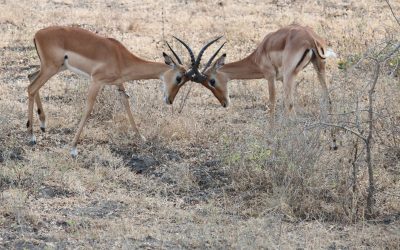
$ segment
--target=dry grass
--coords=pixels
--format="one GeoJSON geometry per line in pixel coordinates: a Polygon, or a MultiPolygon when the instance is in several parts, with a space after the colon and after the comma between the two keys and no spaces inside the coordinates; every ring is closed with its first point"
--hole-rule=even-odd
{"type": "MultiPolygon", "coordinates": [[[[327,38],[339,57],[328,62],[331,95],[335,114],[353,111],[357,102],[361,110],[366,106],[366,86],[372,75],[371,66],[367,61],[352,69],[353,64],[369,49],[384,41],[399,41],[398,27],[387,5],[381,1],[196,1],[97,1],[53,0],[34,3],[30,1],[0,1],[0,86],[0,248],[14,249],[69,248],[242,248],[324,248],[335,249],[362,248],[395,249],[400,247],[400,130],[400,78],[388,75],[394,68],[396,58],[384,65],[376,93],[376,115],[373,156],[377,189],[374,220],[366,220],[364,211],[367,183],[367,173],[362,143],[358,143],[358,158],[354,160],[355,139],[350,133],[339,132],[340,149],[336,151],[329,151],[329,137],[325,130],[309,126],[318,122],[320,92],[315,73],[309,67],[299,76],[298,118],[292,121],[282,116],[282,93],[278,97],[278,128],[270,130],[266,108],[268,92],[264,80],[230,82],[233,105],[228,109],[222,109],[209,91],[197,85],[193,87],[182,113],[176,112],[191,82],[182,88],[173,107],[162,104],[161,82],[155,80],[131,82],[128,88],[137,122],[148,142],[136,145],[115,87],[105,88],[85,129],[79,146],[80,154],[76,161],[69,157],[69,147],[84,105],[87,82],[70,73],[63,73],[51,79],[41,90],[48,123],[47,133],[40,133],[36,116],[34,129],[39,143],[33,147],[28,145],[25,130],[27,103],[27,76],[39,62],[32,43],[33,34],[39,29],[51,25],[77,25],[120,40],[134,53],[148,59],[161,61],[161,52],[166,49],[164,38],[188,61],[185,50],[172,40],[172,35],[179,36],[197,50],[209,39],[223,34],[228,42],[225,48],[230,62],[250,53],[267,33],[294,22],[310,25],[322,36],[327,38]],[[358,169],[355,192],[352,170],[353,161],[358,169]]],[[[340,124],[353,124],[356,117],[335,115],[331,119],[340,124]]],[[[394,11],[400,14],[400,4],[393,2],[394,11]]]]}

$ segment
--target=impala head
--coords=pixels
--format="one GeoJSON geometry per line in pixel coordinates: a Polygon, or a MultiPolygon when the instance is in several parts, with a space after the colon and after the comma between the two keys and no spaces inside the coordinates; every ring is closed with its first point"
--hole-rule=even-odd
{"type": "Polygon", "coordinates": [[[179,90],[190,78],[186,77],[185,72],[186,74],[186,68],[183,66],[181,61],[174,51],[173,53],[178,61],[174,61],[170,56],[163,52],[163,56],[166,64],[172,68],[166,71],[162,76],[163,83],[164,95],[163,99],[166,104],[172,104],[175,98],[175,97],[179,90]]]}
{"type": "MultiPolygon", "coordinates": [[[[172,68],[165,72],[162,77],[164,84],[163,83],[164,89],[164,102],[167,104],[172,104],[174,100],[176,95],[181,87],[191,78],[187,74],[187,70],[183,64],[181,59],[179,57],[167,42],[166,44],[174,56],[176,60],[171,57],[165,53],[162,53],[166,64],[172,68]]],[[[182,41],[175,37],[178,40],[183,43],[182,41]]],[[[189,55],[191,52],[189,50],[189,55]]]]}
{"type": "Polygon", "coordinates": [[[226,54],[224,54],[209,67],[205,68],[203,74],[205,77],[201,84],[210,90],[211,90],[214,95],[219,101],[223,107],[228,107],[230,102],[229,93],[227,84],[229,80],[228,76],[224,73],[218,70],[224,65],[226,54]]]}
{"type": "MultiPolygon", "coordinates": [[[[228,78],[224,73],[218,71],[224,64],[226,54],[222,55],[219,59],[212,64],[212,62],[224,45],[225,43],[222,44],[217,51],[213,54],[209,60],[205,65],[202,72],[199,71],[199,66],[202,56],[207,48],[212,44],[220,39],[222,37],[218,37],[205,45],[201,50],[195,60],[193,56],[191,69],[186,73],[190,78],[193,81],[201,84],[210,90],[219,101],[223,107],[228,107],[230,102],[228,90],[227,86],[228,78]]],[[[190,48],[187,49],[190,50],[190,48]]]]}

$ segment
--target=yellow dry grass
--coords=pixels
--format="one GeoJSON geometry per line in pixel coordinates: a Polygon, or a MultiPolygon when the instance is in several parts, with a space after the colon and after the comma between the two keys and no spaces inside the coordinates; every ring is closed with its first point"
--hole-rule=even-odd
{"type": "MultiPolygon", "coordinates": [[[[388,64],[383,68],[376,93],[377,118],[373,156],[377,189],[374,219],[367,220],[364,216],[367,176],[363,144],[358,142],[358,158],[354,161],[355,137],[348,133],[339,133],[340,148],[336,151],[329,151],[329,138],[323,130],[307,126],[318,121],[320,90],[314,70],[310,67],[298,76],[298,121],[288,121],[283,114],[281,84],[278,84],[278,129],[270,131],[266,106],[268,93],[265,80],[230,81],[232,107],[223,109],[209,91],[193,83],[187,83],[178,95],[173,107],[162,104],[161,82],[157,80],[131,82],[127,84],[136,121],[148,142],[136,145],[115,87],[107,87],[99,97],[95,109],[84,130],[79,147],[80,153],[77,159],[70,159],[69,147],[84,107],[87,81],[67,72],[61,73],[49,81],[41,90],[48,127],[46,133],[40,133],[37,116],[33,125],[39,144],[30,147],[25,131],[27,115],[27,76],[39,62],[32,41],[35,31],[51,25],[76,25],[119,40],[134,53],[147,59],[161,61],[161,51],[167,51],[164,40],[169,41],[188,63],[187,51],[172,39],[173,35],[180,37],[198,51],[205,42],[219,35],[224,35],[228,62],[242,58],[252,51],[267,33],[294,22],[311,26],[321,36],[326,38],[339,57],[328,61],[330,90],[336,114],[352,111],[358,101],[362,110],[366,104],[366,84],[370,81],[372,69],[366,62],[354,69],[349,66],[369,49],[384,41],[400,41],[398,27],[385,1],[328,0],[218,1],[181,0],[165,1],[105,1],[85,0],[13,1],[3,0],[0,4],[0,248],[13,249],[96,248],[149,248],[272,248],[289,249],[400,248],[400,137],[400,88],[399,77],[387,75],[394,67],[388,64]],[[352,162],[357,166],[357,191],[352,190],[352,162]],[[177,112],[190,85],[194,85],[181,114],[177,112]],[[143,173],[137,169],[144,165],[143,173]]],[[[400,2],[392,1],[393,10],[400,15],[400,2]]],[[[336,121],[352,125],[353,118],[343,122],[339,117],[336,121]]],[[[207,59],[214,50],[210,48],[203,57],[207,59]]]]}

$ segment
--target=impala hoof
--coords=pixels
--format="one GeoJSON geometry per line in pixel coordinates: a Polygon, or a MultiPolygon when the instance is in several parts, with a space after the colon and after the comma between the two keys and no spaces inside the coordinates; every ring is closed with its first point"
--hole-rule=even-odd
{"type": "Polygon", "coordinates": [[[164,98],[163,99],[165,104],[170,105],[173,103],[170,99],[169,97],[164,96],[164,98]]]}
{"type": "Polygon", "coordinates": [[[222,107],[226,108],[229,107],[230,102],[229,99],[225,101],[222,101],[220,102],[222,107]]]}
{"type": "Polygon", "coordinates": [[[334,151],[338,150],[338,146],[336,145],[332,146],[329,148],[334,151]]]}
{"type": "Polygon", "coordinates": [[[338,145],[337,147],[336,141],[333,141],[330,146],[330,150],[334,150],[334,151],[338,150],[338,145]]]}
{"type": "Polygon", "coordinates": [[[30,140],[29,144],[33,146],[36,145],[36,139],[35,135],[32,135],[30,140]]]}
{"type": "Polygon", "coordinates": [[[73,147],[70,152],[70,155],[74,158],[76,158],[78,154],[77,148],[75,147],[73,147]]]}
{"type": "Polygon", "coordinates": [[[41,131],[44,132],[45,132],[45,129],[46,127],[44,122],[42,122],[40,126],[41,131]]]}

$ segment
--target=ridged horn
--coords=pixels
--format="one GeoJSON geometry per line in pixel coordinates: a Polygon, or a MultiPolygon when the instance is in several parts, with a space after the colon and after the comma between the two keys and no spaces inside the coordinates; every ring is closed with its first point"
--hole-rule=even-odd
{"type": "Polygon", "coordinates": [[[199,66],[201,59],[202,56],[207,48],[214,43],[223,37],[224,36],[221,36],[207,43],[200,51],[198,55],[194,65],[197,67],[199,66]]]}
{"type": "Polygon", "coordinates": [[[167,45],[170,50],[173,54],[177,60],[178,63],[181,64],[182,64],[182,62],[180,58],[179,57],[171,47],[167,41],[166,43],[167,45]]]}
{"type": "Polygon", "coordinates": [[[214,59],[225,44],[227,42],[224,42],[219,48],[211,57],[207,63],[205,65],[202,72],[203,74],[204,72],[211,64],[214,59]]]}
{"type": "Polygon", "coordinates": [[[191,60],[192,65],[194,65],[195,61],[195,57],[193,52],[189,46],[184,42],[178,38],[174,36],[173,37],[177,40],[188,50],[191,60]]]}

